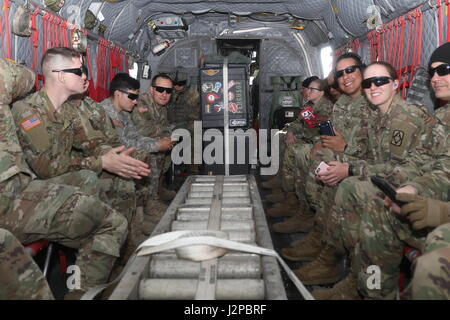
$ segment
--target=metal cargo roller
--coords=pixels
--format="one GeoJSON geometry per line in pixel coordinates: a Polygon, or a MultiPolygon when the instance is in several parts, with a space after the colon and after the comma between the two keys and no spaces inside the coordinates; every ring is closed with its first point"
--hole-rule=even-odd
{"type": "MultiPolygon", "coordinates": [[[[196,279],[146,279],[141,281],[139,288],[139,298],[143,300],[191,300],[196,298],[198,282],[196,279]]],[[[214,298],[218,300],[262,300],[265,296],[265,288],[263,280],[249,279],[218,279],[214,298]]]]}
{"type": "MultiPolygon", "coordinates": [[[[260,257],[256,255],[245,254],[241,255],[226,255],[218,260],[217,278],[222,279],[243,279],[247,278],[254,279],[260,279],[262,270],[260,257]]],[[[200,273],[201,263],[182,259],[178,259],[176,255],[160,255],[156,254],[152,259],[149,270],[150,278],[198,278],[200,273]]]]}
{"type": "MultiPolygon", "coordinates": [[[[184,246],[181,241],[182,248],[159,252],[152,255],[135,257],[109,299],[113,300],[134,299],[201,299],[205,300],[216,299],[238,300],[287,299],[282,281],[278,264],[275,258],[237,251],[219,250],[220,255],[208,260],[194,261],[180,257],[193,258],[189,255],[181,255],[181,249],[190,251],[189,247],[184,246]]],[[[154,236],[173,231],[206,230],[223,231],[229,240],[250,245],[273,249],[272,244],[256,182],[253,176],[191,176],[186,180],[152,234],[154,236]]],[[[209,246],[200,246],[201,255],[203,249],[209,246]]],[[[192,234],[202,234],[202,231],[192,234]]]]}

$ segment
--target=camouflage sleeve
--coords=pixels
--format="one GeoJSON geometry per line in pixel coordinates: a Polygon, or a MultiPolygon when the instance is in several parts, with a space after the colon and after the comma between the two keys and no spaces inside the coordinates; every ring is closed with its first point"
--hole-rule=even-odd
{"type": "Polygon", "coordinates": [[[38,125],[29,130],[24,129],[23,122],[24,118],[22,116],[28,108],[28,104],[19,102],[15,102],[12,112],[17,125],[17,134],[28,163],[34,172],[42,179],[50,178],[64,174],[71,171],[76,171],[86,169],[99,173],[102,169],[101,159],[94,157],[83,158],[78,155],[72,155],[70,148],[65,149],[63,146],[67,146],[67,141],[65,141],[65,136],[59,133],[55,134],[42,120],[37,120],[38,125]]]}
{"type": "Polygon", "coordinates": [[[2,272],[0,276],[0,300],[53,300],[54,298],[46,280],[44,276],[39,268],[18,240],[11,233],[4,229],[0,229],[0,263],[2,272]]]}
{"type": "Polygon", "coordinates": [[[450,127],[440,122],[434,127],[432,138],[424,148],[416,149],[413,154],[414,158],[410,166],[414,165],[421,168],[422,175],[410,180],[405,184],[414,186],[418,190],[420,194],[428,197],[445,201],[450,201],[450,127]]]}
{"type": "Polygon", "coordinates": [[[155,153],[159,151],[158,140],[141,135],[134,124],[128,116],[125,121],[125,125],[123,129],[122,136],[123,142],[129,147],[133,147],[139,150],[148,152],[155,153]]]}
{"type": "Polygon", "coordinates": [[[297,119],[287,125],[286,126],[286,130],[287,132],[291,132],[295,135],[302,132],[303,131],[303,127],[304,125],[301,119],[297,118],[297,119]]]}

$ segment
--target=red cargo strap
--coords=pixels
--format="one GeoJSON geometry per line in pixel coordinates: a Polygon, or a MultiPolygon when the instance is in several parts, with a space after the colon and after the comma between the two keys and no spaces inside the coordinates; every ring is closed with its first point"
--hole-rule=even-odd
{"type": "Polygon", "coordinates": [[[32,68],[36,75],[35,82],[35,88],[36,92],[39,88],[38,82],[39,84],[38,77],[38,56],[39,36],[38,31],[36,25],[36,17],[38,13],[39,15],[40,10],[38,6],[33,13],[31,15],[31,27],[32,33],[30,38],[32,45],[33,51],[32,64],[32,68]]]}
{"type": "Polygon", "coordinates": [[[445,2],[447,9],[447,31],[446,42],[450,42],[450,0],[445,0],[445,2]]]}
{"type": "MultiPolygon", "coordinates": [[[[5,32],[6,38],[7,56],[10,60],[11,58],[11,45],[9,20],[9,16],[10,0],[4,0],[4,10],[5,18],[4,16],[5,24],[5,32]]],[[[3,42],[2,45],[3,47],[3,42]]]]}
{"type": "Polygon", "coordinates": [[[442,12],[443,8],[441,2],[441,0],[436,0],[436,8],[438,15],[438,30],[439,34],[438,41],[438,45],[439,47],[442,43],[443,39],[443,21],[442,12]]]}

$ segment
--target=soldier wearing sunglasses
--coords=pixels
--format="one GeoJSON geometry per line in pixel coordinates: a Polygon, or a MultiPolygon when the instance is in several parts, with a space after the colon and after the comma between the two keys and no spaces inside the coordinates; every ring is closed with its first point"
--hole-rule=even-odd
{"type": "MultiPolygon", "coordinates": [[[[415,173],[408,170],[401,172],[395,171],[396,167],[408,159],[409,152],[426,141],[430,135],[434,119],[427,111],[425,107],[410,104],[403,100],[397,91],[398,83],[395,70],[390,64],[383,62],[374,62],[365,68],[363,75],[362,87],[369,102],[376,108],[370,126],[370,134],[367,143],[367,155],[358,159],[349,159],[345,162],[341,162],[339,166],[346,168],[346,177],[339,185],[336,192],[335,202],[330,211],[330,216],[325,233],[324,240],[336,248],[335,255],[339,256],[346,252],[350,252],[350,262],[355,263],[354,248],[359,239],[358,232],[362,215],[371,209],[360,209],[372,201],[379,201],[378,195],[379,191],[371,182],[360,178],[375,175],[383,177],[391,184],[397,185],[415,173]]],[[[320,299],[360,299],[356,286],[358,274],[351,272],[348,276],[332,288],[323,292],[313,292],[320,299]]]]}
{"type": "Polygon", "coordinates": [[[325,231],[327,222],[331,219],[329,209],[334,203],[334,199],[337,189],[334,185],[347,176],[348,168],[340,162],[344,159],[353,158],[360,158],[367,155],[367,143],[372,110],[362,92],[361,85],[363,64],[360,57],[353,53],[347,53],[337,58],[334,72],[336,80],[343,94],[334,105],[330,116],[336,136],[318,136],[314,144],[305,144],[298,149],[295,154],[295,160],[297,167],[297,174],[300,178],[296,184],[297,194],[303,197],[298,199],[307,203],[300,206],[301,210],[295,220],[297,230],[309,231],[308,235],[302,241],[291,244],[292,248],[282,248],[282,254],[285,258],[295,261],[313,261],[302,268],[293,270],[302,282],[312,285],[330,283],[338,281],[340,276],[335,248],[329,245],[325,246],[321,239],[325,231]],[[322,161],[327,163],[330,167],[316,176],[314,172],[322,161]],[[332,179],[336,180],[329,186],[325,183],[330,183],[332,179]]]}
{"type": "MultiPolygon", "coordinates": [[[[408,181],[403,183],[397,190],[397,199],[406,203],[401,208],[390,200],[385,198],[384,205],[390,206],[390,211],[386,210],[382,202],[372,206],[362,217],[366,230],[360,229],[360,252],[358,264],[362,270],[365,266],[377,263],[385,277],[382,277],[381,290],[372,291],[363,286],[366,275],[360,271],[359,287],[365,289],[364,294],[370,298],[393,298],[398,290],[399,265],[402,259],[404,245],[418,249],[423,255],[416,260],[414,273],[410,287],[405,290],[406,298],[419,299],[450,299],[448,287],[450,277],[448,273],[448,261],[450,261],[450,208],[449,204],[450,198],[450,108],[448,103],[435,111],[437,121],[427,142],[410,152],[411,161],[415,166],[415,174],[409,174],[408,181]],[[372,230],[377,231],[377,237],[370,236],[372,230]]],[[[431,86],[437,98],[446,101],[450,101],[450,43],[446,43],[435,50],[430,57],[429,70],[431,86]]],[[[396,170],[404,169],[405,164],[396,170]]]]}
{"type": "MultiPolygon", "coordinates": [[[[24,157],[19,163],[26,162],[35,173],[30,175],[31,170],[24,171],[25,175],[17,171],[17,178],[10,174],[5,183],[14,183],[14,187],[6,185],[5,190],[15,190],[14,206],[2,198],[2,207],[13,209],[9,222],[6,215],[1,226],[10,229],[24,244],[46,238],[79,250],[77,264],[81,268],[82,285],[81,290],[70,291],[65,298],[75,299],[80,297],[86,290],[107,281],[113,265],[119,254],[127,232],[127,221],[124,216],[99,200],[97,196],[98,180],[96,175],[103,170],[113,170],[111,164],[120,162],[141,164],[143,170],[148,170],[146,164],[131,158],[126,153],[120,154],[121,150],[109,148],[102,150],[91,156],[84,156],[82,152],[75,155],[70,152],[78,146],[74,138],[74,125],[67,117],[67,105],[63,105],[70,95],[84,93],[86,76],[83,72],[80,54],[75,50],[68,48],[51,48],[44,55],[42,61],[42,69],[45,79],[44,86],[40,91],[30,95],[14,104],[12,109],[16,123],[18,138],[24,154],[16,152],[20,149],[15,141],[11,140],[14,153],[24,157]],[[35,175],[42,180],[33,180],[35,175]]],[[[20,87],[20,84],[9,81],[12,87],[20,87]]]]}
{"type": "MultiPolygon", "coordinates": [[[[174,88],[172,79],[166,73],[160,73],[153,77],[149,90],[143,93],[138,100],[137,106],[132,113],[132,119],[138,131],[141,135],[155,139],[163,139],[168,142],[171,149],[175,142],[171,142],[170,137],[172,129],[168,119],[168,106],[172,96],[174,88]]],[[[158,198],[164,201],[170,201],[175,197],[176,193],[168,189],[164,185],[164,175],[170,167],[171,163],[170,152],[166,152],[163,150],[155,154],[157,166],[153,173],[153,177],[158,178],[158,183],[157,194],[148,196],[158,203],[158,198]]],[[[148,208],[155,207],[152,203],[148,208]]]]}

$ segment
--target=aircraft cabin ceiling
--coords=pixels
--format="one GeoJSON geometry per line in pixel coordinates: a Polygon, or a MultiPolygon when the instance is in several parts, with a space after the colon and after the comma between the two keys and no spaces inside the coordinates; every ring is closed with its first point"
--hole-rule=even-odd
{"type": "Polygon", "coordinates": [[[216,0],[203,1],[197,0],[127,0],[119,1],[67,0],[63,1],[51,0],[30,1],[20,0],[10,0],[17,5],[27,2],[37,4],[43,7],[50,2],[64,2],[63,7],[56,13],[76,25],[85,26],[86,13],[91,18],[90,35],[101,35],[131,52],[138,53],[143,51],[144,42],[150,47],[157,37],[178,39],[188,36],[204,36],[228,38],[243,38],[253,36],[263,37],[268,33],[283,29],[301,29],[314,47],[329,42],[336,48],[351,39],[365,35],[369,30],[366,20],[375,16],[381,17],[382,22],[387,22],[398,15],[429,1],[411,0],[230,0],[226,1],[216,0]],[[159,32],[155,32],[156,26],[160,27],[159,32]],[[177,29],[176,24],[182,27],[177,29]]]}

